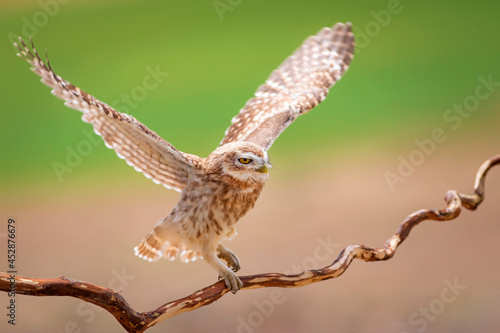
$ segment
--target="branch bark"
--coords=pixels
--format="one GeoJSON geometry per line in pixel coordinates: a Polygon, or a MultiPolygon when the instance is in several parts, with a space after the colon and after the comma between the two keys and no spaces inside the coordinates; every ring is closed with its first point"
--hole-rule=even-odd
{"type": "MultiPolygon", "coordinates": [[[[203,306],[211,304],[229,292],[222,280],[180,299],[169,302],[151,311],[145,312],[136,312],[119,293],[111,289],[86,282],[66,278],[62,276],[57,278],[30,278],[18,276],[14,277],[6,273],[0,273],[0,291],[9,292],[12,280],[15,279],[16,294],[36,296],[67,296],[74,297],[99,306],[109,311],[128,332],[142,332],[164,320],[179,314],[195,310],[203,306]]],[[[394,235],[388,239],[383,248],[373,248],[362,245],[350,245],[343,249],[337,258],[331,265],[322,268],[305,271],[299,274],[289,275],[274,273],[261,274],[239,277],[243,283],[242,289],[253,289],[269,287],[296,288],[313,283],[338,277],[344,273],[354,259],[366,261],[376,261],[387,260],[393,257],[398,247],[408,236],[413,227],[426,220],[445,221],[457,218],[461,211],[461,206],[474,211],[484,199],[485,179],[487,173],[494,166],[500,164],[500,154],[489,159],[482,164],[477,173],[474,185],[474,194],[470,195],[461,194],[456,191],[448,191],[444,197],[448,208],[440,209],[422,209],[411,214],[402,222],[394,235]]]]}

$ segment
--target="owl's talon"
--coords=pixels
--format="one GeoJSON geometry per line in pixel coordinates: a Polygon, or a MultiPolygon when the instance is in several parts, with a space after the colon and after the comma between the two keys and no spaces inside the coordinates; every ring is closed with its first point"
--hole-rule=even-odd
{"type": "Polygon", "coordinates": [[[223,277],[226,286],[233,294],[237,294],[235,293],[242,288],[243,284],[239,278],[233,273],[233,272],[229,271],[227,273],[219,275],[219,279],[220,281],[223,277]]]}

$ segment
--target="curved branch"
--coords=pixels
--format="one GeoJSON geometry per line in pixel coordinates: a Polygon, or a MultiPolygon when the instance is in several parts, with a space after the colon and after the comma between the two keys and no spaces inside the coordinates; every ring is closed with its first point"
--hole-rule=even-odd
{"type": "MultiPolygon", "coordinates": [[[[448,208],[442,209],[425,209],[417,211],[411,214],[403,221],[394,235],[388,239],[383,248],[373,248],[362,245],[350,245],[343,249],[336,260],[331,265],[318,269],[309,270],[298,274],[290,275],[275,273],[262,274],[239,277],[243,283],[242,289],[251,289],[271,287],[294,288],[337,277],[344,273],[354,259],[366,261],[376,261],[387,260],[393,257],[398,247],[408,236],[413,227],[426,220],[445,221],[452,220],[459,216],[462,206],[470,210],[475,210],[484,199],[485,178],[488,171],[494,166],[500,164],[500,154],[489,159],[481,165],[476,176],[473,195],[467,195],[452,191],[448,191],[444,197],[448,208]]],[[[14,276],[4,273],[0,273],[0,291],[10,292],[11,279],[15,278],[16,293],[35,296],[69,296],[81,299],[99,306],[110,312],[128,332],[142,332],[162,321],[178,314],[191,311],[210,304],[223,296],[229,291],[225,286],[224,282],[220,281],[180,299],[169,302],[149,312],[136,312],[118,292],[86,282],[70,279],[63,277],[42,279],[14,276]]]]}

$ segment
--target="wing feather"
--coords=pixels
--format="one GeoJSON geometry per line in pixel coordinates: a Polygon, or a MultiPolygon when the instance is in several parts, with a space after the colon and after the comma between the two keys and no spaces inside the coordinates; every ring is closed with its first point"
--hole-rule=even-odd
{"type": "Polygon", "coordinates": [[[351,24],[338,23],[331,28],[323,28],[317,35],[309,37],[301,46],[274,71],[265,83],[259,87],[255,94],[233,119],[221,144],[237,141],[248,141],[261,145],[264,150],[268,150],[279,135],[300,115],[306,113],[316,106],[326,98],[330,87],[338,81],[347,69],[353,57],[354,47],[354,37],[351,30],[351,24]]]}
{"type": "Polygon", "coordinates": [[[19,51],[17,55],[32,65],[32,70],[41,77],[41,81],[52,89],[52,94],[65,101],[65,105],[82,112],[82,120],[93,125],[95,133],[102,137],[107,147],[114,149],[117,155],[154,182],[179,191],[183,189],[193,168],[199,167],[201,159],[197,156],[181,152],[144,125],[131,116],[117,111],[63,79],[54,73],[47,58],[47,66],[41,59],[31,41],[32,51],[27,47],[20,37],[20,43],[13,43],[19,51]]]}

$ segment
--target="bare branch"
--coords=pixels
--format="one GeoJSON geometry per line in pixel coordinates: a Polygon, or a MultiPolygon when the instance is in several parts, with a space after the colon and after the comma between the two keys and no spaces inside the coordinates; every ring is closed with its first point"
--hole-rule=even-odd
{"type": "MultiPolygon", "coordinates": [[[[388,239],[383,248],[372,248],[361,245],[352,245],[345,247],[334,262],[330,265],[322,268],[305,271],[299,274],[289,275],[274,273],[261,274],[239,277],[243,283],[242,289],[253,289],[271,287],[294,288],[337,277],[344,273],[354,259],[366,261],[376,261],[387,260],[393,257],[398,247],[408,236],[413,227],[425,220],[446,221],[454,219],[459,216],[462,206],[470,210],[475,210],[484,199],[485,178],[488,171],[494,166],[500,163],[500,154],[489,159],[481,165],[476,176],[473,195],[467,195],[452,191],[448,191],[444,197],[448,208],[442,209],[425,209],[417,211],[411,214],[403,221],[394,235],[388,239]]],[[[15,281],[16,293],[35,296],[69,296],[81,299],[99,306],[110,312],[128,332],[142,332],[162,321],[178,314],[191,311],[210,304],[223,296],[229,291],[225,286],[224,282],[220,281],[180,299],[169,302],[149,312],[136,312],[118,292],[86,282],[69,279],[64,277],[41,279],[16,276],[15,281]]],[[[11,275],[4,273],[0,273],[0,291],[9,292],[11,283],[11,275]]]]}

